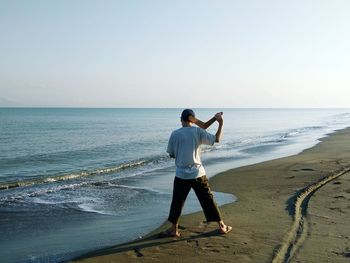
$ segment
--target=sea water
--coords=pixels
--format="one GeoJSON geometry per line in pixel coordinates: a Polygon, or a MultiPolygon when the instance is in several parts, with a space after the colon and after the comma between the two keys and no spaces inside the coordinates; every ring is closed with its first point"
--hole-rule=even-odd
{"type": "MultiPolygon", "coordinates": [[[[0,116],[0,262],[57,262],[67,260],[88,251],[124,242],[140,237],[158,226],[167,219],[172,193],[172,183],[175,171],[174,160],[168,157],[166,153],[167,142],[171,132],[181,126],[180,119],[181,109],[99,109],[59,108],[1,108],[0,116]]],[[[295,154],[318,143],[319,139],[336,130],[350,126],[350,109],[195,109],[198,118],[204,121],[208,120],[218,111],[224,111],[224,132],[222,142],[211,147],[203,147],[202,153],[203,162],[209,177],[228,169],[295,154]]],[[[200,210],[198,202],[192,192],[187,201],[184,212],[188,213],[200,210]]],[[[230,194],[216,192],[215,197],[220,205],[235,201],[236,197],[230,194]]],[[[217,122],[207,130],[212,133],[216,132],[217,122]]]]}

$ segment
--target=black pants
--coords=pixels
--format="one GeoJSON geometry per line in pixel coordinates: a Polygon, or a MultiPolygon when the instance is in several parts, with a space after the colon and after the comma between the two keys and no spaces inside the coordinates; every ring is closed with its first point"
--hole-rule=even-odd
{"type": "Polygon", "coordinates": [[[215,221],[216,222],[221,221],[221,215],[216,203],[213,198],[213,194],[212,194],[209,186],[209,182],[206,176],[203,176],[198,178],[186,180],[175,177],[174,182],[173,192],[173,196],[170,211],[168,220],[174,224],[178,224],[178,222],[180,215],[188,194],[192,187],[200,203],[206,218],[207,222],[215,221]]]}

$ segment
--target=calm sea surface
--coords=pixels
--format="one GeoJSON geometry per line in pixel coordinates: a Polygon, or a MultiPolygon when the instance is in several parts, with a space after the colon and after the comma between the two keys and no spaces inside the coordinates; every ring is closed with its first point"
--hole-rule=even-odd
{"type": "MultiPolygon", "coordinates": [[[[171,199],[172,183],[175,169],[173,160],[168,157],[165,151],[170,133],[180,127],[180,119],[181,109],[108,109],[0,108],[0,262],[56,262],[69,259],[87,251],[131,240],[143,235],[155,228],[167,219],[171,199]]],[[[213,147],[204,147],[202,157],[209,177],[227,169],[294,154],[315,145],[319,139],[336,130],[350,126],[350,109],[224,109],[225,126],[222,143],[218,144],[213,147]]],[[[205,121],[223,109],[195,109],[198,118],[205,121]]],[[[201,210],[195,197],[192,193],[185,206],[185,213],[201,210]]],[[[223,204],[235,201],[236,196],[220,193],[214,193],[218,203],[223,204]]],[[[217,125],[215,122],[207,131],[215,133],[217,125]]]]}

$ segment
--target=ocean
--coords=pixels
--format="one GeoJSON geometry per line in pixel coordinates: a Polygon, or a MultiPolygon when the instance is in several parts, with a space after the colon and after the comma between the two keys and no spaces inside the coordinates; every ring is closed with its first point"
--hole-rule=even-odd
{"type": "MultiPolygon", "coordinates": [[[[172,194],[172,184],[175,170],[174,161],[166,155],[167,142],[171,132],[181,126],[180,119],[181,109],[92,109],[70,108],[0,108],[0,262],[56,262],[65,261],[92,250],[132,240],[143,236],[167,220],[172,194]]],[[[350,109],[194,109],[198,118],[205,121],[219,111],[224,111],[224,126],[222,142],[211,147],[202,147],[202,159],[209,178],[220,172],[233,168],[296,154],[317,144],[321,138],[337,130],[350,126],[350,109]]],[[[215,192],[215,198],[220,205],[236,201],[238,197],[230,194],[215,192]]],[[[192,192],[186,203],[184,213],[190,213],[201,209],[192,192]]],[[[218,124],[214,123],[207,131],[214,133],[218,124]]]]}

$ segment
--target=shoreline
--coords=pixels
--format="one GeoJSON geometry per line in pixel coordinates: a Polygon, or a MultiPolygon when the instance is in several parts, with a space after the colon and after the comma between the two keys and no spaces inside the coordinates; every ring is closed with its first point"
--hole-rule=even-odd
{"type": "MultiPolygon", "coordinates": [[[[167,238],[159,238],[158,233],[168,227],[167,222],[141,239],[115,246],[91,252],[75,259],[72,261],[83,262],[187,262],[191,261],[200,262],[270,262],[274,259],[290,257],[292,263],[294,258],[299,256],[298,251],[302,251],[311,234],[307,233],[299,241],[298,247],[287,245],[290,230],[295,222],[294,216],[299,206],[302,215],[308,218],[308,206],[314,195],[323,185],[309,192],[301,204],[296,206],[297,196],[302,194],[302,189],[306,190],[328,177],[336,175],[343,176],[350,172],[339,173],[350,167],[350,146],[346,145],[350,139],[350,127],[335,132],[321,139],[320,143],[295,155],[237,168],[220,173],[209,179],[213,191],[233,194],[238,197],[237,201],[220,207],[225,222],[233,227],[233,231],[227,235],[218,235],[216,224],[203,224],[204,216],[201,211],[196,213],[182,216],[180,222],[182,235],[181,239],[167,238]],[[283,250],[284,257],[278,257],[278,253],[283,250]]],[[[336,258],[336,262],[345,262],[349,256],[348,247],[350,247],[348,234],[342,233],[343,238],[331,242],[336,243],[339,248],[338,254],[331,255],[336,258]]],[[[348,189],[344,189],[345,193],[342,198],[336,198],[336,202],[343,203],[350,199],[346,194],[348,189]]],[[[350,209],[345,206],[341,213],[332,216],[339,218],[346,216],[350,209]]],[[[304,260],[318,261],[314,258],[309,258],[314,254],[303,252],[304,260]]],[[[298,227],[292,236],[301,236],[298,227]]],[[[315,245],[308,245],[309,250],[316,249],[315,245]]],[[[350,223],[344,224],[343,228],[348,229],[350,223]]],[[[295,240],[290,243],[295,244],[295,240]]]]}

